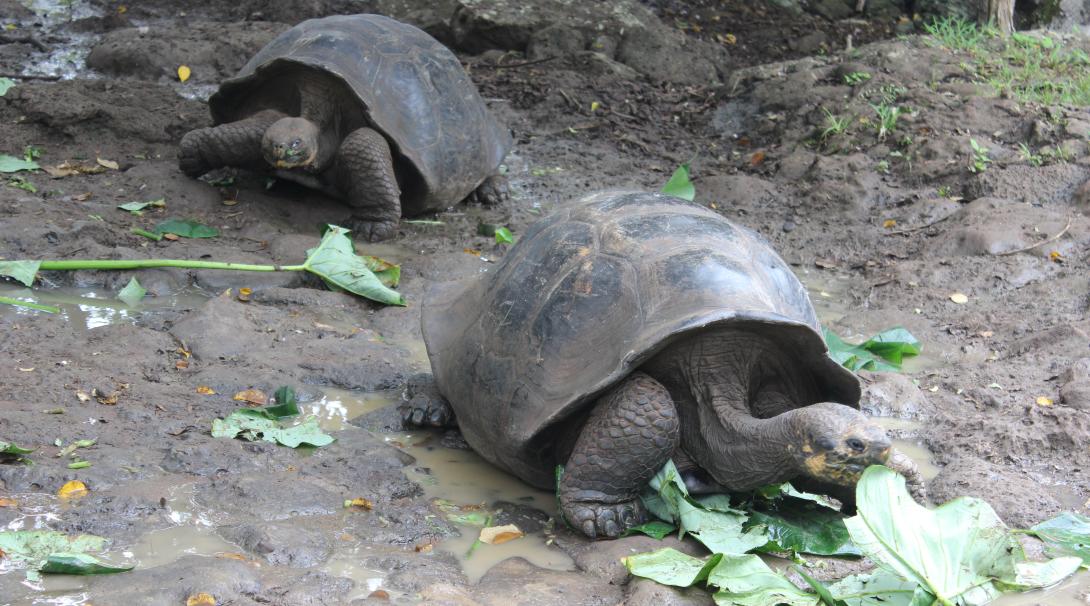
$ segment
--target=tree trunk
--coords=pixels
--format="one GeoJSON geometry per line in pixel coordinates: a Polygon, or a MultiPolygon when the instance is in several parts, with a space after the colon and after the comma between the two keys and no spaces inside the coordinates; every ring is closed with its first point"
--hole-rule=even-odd
{"type": "Polygon", "coordinates": [[[986,23],[990,23],[996,27],[1002,35],[1008,35],[1014,31],[1013,17],[1015,0],[980,0],[980,10],[981,22],[986,23]]]}

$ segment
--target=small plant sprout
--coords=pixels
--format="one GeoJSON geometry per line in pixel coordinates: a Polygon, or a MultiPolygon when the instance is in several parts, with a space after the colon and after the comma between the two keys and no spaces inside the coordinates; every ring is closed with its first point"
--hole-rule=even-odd
{"type": "Polygon", "coordinates": [[[882,160],[877,163],[876,169],[878,173],[884,174],[888,174],[890,171],[890,164],[888,160],[882,160]]]}
{"type": "Polygon", "coordinates": [[[938,196],[942,198],[950,198],[952,193],[951,187],[945,185],[939,187],[937,191],[938,196]]]}
{"type": "Polygon", "coordinates": [[[972,150],[972,157],[969,169],[973,174],[985,172],[992,161],[989,155],[989,149],[980,145],[975,139],[970,138],[970,143],[972,150]]]}
{"type": "Polygon", "coordinates": [[[877,134],[879,140],[883,140],[895,129],[897,121],[902,112],[900,107],[885,105],[879,105],[871,104],[878,117],[877,134]]]}
{"type": "Polygon", "coordinates": [[[850,86],[855,86],[868,81],[873,77],[868,72],[856,71],[844,75],[844,83],[850,86]]]}
{"type": "Polygon", "coordinates": [[[844,133],[847,129],[851,122],[851,119],[846,117],[841,118],[835,115],[827,108],[822,108],[825,115],[825,128],[821,131],[820,138],[824,140],[832,136],[844,133]]]}
{"type": "Polygon", "coordinates": [[[1019,152],[1021,159],[1033,166],[1040,167],[1044,162],[1044,156],[1040,154],[1032,152],[1026,143],[1019,143],[1019,152]]]}

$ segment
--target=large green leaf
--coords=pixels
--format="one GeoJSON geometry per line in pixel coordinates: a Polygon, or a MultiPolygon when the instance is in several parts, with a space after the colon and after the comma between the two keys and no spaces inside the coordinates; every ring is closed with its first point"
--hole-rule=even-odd
{"type": "Polygon", "coordinates": [[[211,435],[218,438],[223,437],[231,438],[238,437],[251,441],[263,440],[294,448],[307,444],[318,447],[332,443],[334,439],[329,435],[322,432],[315,417],[309,417],[300,424],[284,428],[278,421],[270,418],[271,413],[261,409],[237,409],[225,419],[213,419],[211,435]]]}
{"type": "Polygon", "coordinates": [[[353,252],[352,241],[347,237],[348,230],[338,226],[330,225],[318,246],[308,251],[308,256],[304,264],[306,270],[317,275],[333,286],[382,303],[393,305],[406,305],[401,295],[384,284],[368,266],[367,262],[353,252]]]}
{"type": "Polygon", "coordinates": [[[40,569],[46,565],[52,554],[76,554],[92,551],[102,551],[108,543],[107,539],[92,535],[82,535],[70,536],[60,532],[44,530],[34,531],[8,531],[0,532],[0,552],[4,553],[6,558],[26,566],[28,579],[36,580],[40,569]]]}
{"type": "Polygon", "coordinates": [[[181,237],[192,238],[211,238],[219,235],[219,231],[215,228],[207,226],[195,221],[172,218],[163,221],[156,225],[153,231],[158,234],[162,234],[171,233],[181,237]]]}
{"type": "Polygon", "coordinates": [[[883,331],[858,346],[847,343],[832,331],[825,329],[824,334],[830,357],[840,364],[853,371],[864,369],[872,371],[899,371],[904,357],[918,355],[921,350],[920,342],[905,329],[899,327],[883,331]]]}
{"type": "Polygon", "coordinates": [[[0,97],[4,96],[10,89],[16,85],[15,81],[9,78],[5,77],[0,77],[0,97]]]}
{"type": "Polygon", "coordinates": [[[653,520],[629,529],[623,535],[628,536],[635,534],[643,534],[651,537],[660,540],[677,530],[677,526],[660,520],[653,520]]]}
{"type": "Polygon", "coordinates": [[[723,556],[715,554],[705,561],[680,552],[672,548],[664,548],[653,552],[639,554],[623,558],[624,564],[633,575],[651,579],[661,584],[682,587],[688,587],[707,580],[712,569],[716,567],[723,556]]]}
{"type": "Polygon", "coordinates": [[[40,167],[35,161],[4,154],[0,154],[0,173],[12,173],[22,171],[30,171],[40,169],[40,167]]]}
{"type": "Polygon", "coordinates": [[[17,455],[23,455],[32,453],[36,449],[29,449],[20,447],[15,444],[0,440],[0,454],[17,455]]]}
{"type": "Polygon", "coordinates": [[[714,596],[716,604],[722,606],[776,606],[780,605],[799,606],[815,606],[819,601],[817,596],[798,588],[781,574],[774,571],[757,555],[724,555],[721,561],[709,574],[707,583],[721,589],[714,596]]]}
{"type": "Polygon", "coordinates": [[[126,572],[133,569],[133,566],[121,567],[115,567],[104,564],[92,556],[81,553],[54,553],[49,555],[47,560],[39,571],[44,574],[60,574],[83,575],[111,574],[115,573],[126,572]]]}
{"type": "Polygon", "coordinates": [[[40,266],[40,261],[28,260],[21,260],[19,261],[0,261],[0,276],[7,276],[12,277],[28,287],[33,285],[36,275],[40,266]]]}
{"type": "Polygon", "coordinates": [[[844,522],[844,514],[818,506],[810,506],[797,502],[785,502],[774,510],[764,511],[754,509],[749,512],[750,516],[747,526],[756,524],[763,525],[769,541],[759,551],[784,551],[831,556],[860,556],[861,552],[853,543],[844,522]]]}
{"type": "Polygon", "coordinates": [[[678,471],[671,460],[649,483],[655,492],[644,497],[644,503],[653,514],[663,520],[678,525],[680,538],[689,533],[714,553],[742,554],[768,543],[763,526],[744,528],[746,514],[727,507],[709,508],[697,501],[690,498],[678,471]]]}
{"type": "Polygon", "coordinates": [[[1083,564],[1082,558],[1074,556],[1063,556],[1044,562],[1029,561],[1017,562],[1014,566],[1014,575],[1007,574],[996,580],[998,587],[1005,591],[1022,591],[1047,587],[1056,584],[1075,573],[1083,564]]]}
{"type": "Polygon", "coordinates": [[[883,466],[872,466],[865,471],[856,489],[858,515],[845,521],[854,543],[869,557],[885,570],[918,584],[942,604],[976,605],[986,603],[999,595],[1001,587],[1031,588],[1036,581],[1057,582],[1059,573],[1072,568],[1070,561],[1053,561],[1045,566],[1021,566],[1026,560],[1019,543],[987,503],[976,498],[962,497],[931,510],[917,504],[906,490],[904,477],[883,466]]]}
{"type": "Polygon", "coordinates": [[[1052,555],[1071,555],[1080,557],[1085,565],[1090,565],[1090,518],[1077,513],[1065,512],[1058,516],[1032,527],[1030,532],[1046,543],[1052,555]]]}
{"type": "Polygon", "coordinates": [[[679,166],[662,189],[662,193],[691,201],[695,198],[695,189],[690,179],[690,167],[689,163],[684,163],[679,166]]]}

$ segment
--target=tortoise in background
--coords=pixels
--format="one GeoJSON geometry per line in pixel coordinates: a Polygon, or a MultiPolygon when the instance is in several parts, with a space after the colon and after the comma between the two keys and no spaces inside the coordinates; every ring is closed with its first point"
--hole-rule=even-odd
{"type": "Polygon", "coordinates": [[[380,15],[349,15],[307,20],[285,31],[256,54],[236,76],[224,82],[208,102],[216,126],[189,131],[180,142],[179,165],[185,174],[196,177],[216,167],[231,166],[261,170],[274,169],[276,175],[344,199],[354,210],[347,226],[372,242],[394,235],[400,218],[447,207],[472,194],[482,202],[499,202],[507,196],[506,183],[496,172],[511,143],[510,135],[491,115],[454,54],[420,29],[380,15]]]}
{"type": "Polygon", "coordinates": [[[700,206],[662,194],[613,192],[591,195],[535,223],[494,269],[463,284],[444,286],[424,302],[423,331],[439,397],[417,396],[401,410],[408,423],[440,425],[456,420],[467,442],[487,460],[539,488],[553,489],[557,464],[566,466],[558,491],[563,516],[590,537],[615,537],[646,519],[638,496],[653,475],[673,456],[693,492],[742,491],[789,480],[804,488],[850,499],[852,488],[867,465],[887,463],[893,450],[884,430],[859,412],[860,387],[855,375],[829,358],[814,309],[802,284],[762,237],[700,206]]]}

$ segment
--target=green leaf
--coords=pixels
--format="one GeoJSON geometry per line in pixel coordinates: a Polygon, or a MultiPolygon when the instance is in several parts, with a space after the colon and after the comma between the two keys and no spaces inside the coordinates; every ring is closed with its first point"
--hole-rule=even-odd
{"type": "Polygon", "coordinates": [[[38,170],[41,167],[34,161],[9,155],[0,154],[0,173],[12,173],[22,171],[38,170]]]}
{"type": "Polygon", "coordinates": [[[364,260],[353,253],[351,240],[347,236],[348,230],[337,226],[330,226],[317,247],[308,251],[308,256],[304,264],[304,269],[319,276],[328,283],[353,293],[382,303],[394,305],[406,305],[400,294],[386,286],[368,267],[364,260]]]}
{"type": "Polygon", "coordinates": [[[60,313],[60,309],[56,307],[29,302],[3,296],[0,296],[0,304],[4,304],[9,305],[42,311],[49,313],[60,313]]]}
{"type": "Polygon", "coordinates": [[[513,235],[507,227],[498,227],[495,231],[494,237],[497,244],[512,244],[514,241],[513,235]]]}
{"type": "Polygon", "coordinates": [[[1072,555],[1082,558],[1084,565],[1090,566],[1090,517],[1070,512],[1065,512],[1058,516],[1034,526],[1028,531],[1044,541],[1052,555],[1072,555]]]}
{"type": "Polygon", "coordinates": [[[1082,557],[1069,556],[1056,558],[1045,562],[1028,561],[1015,563],[1013,575],[1004,575],[996,580],[997,587],[1005,591],[1024,591],[1052,586],[1075,573],[1083,564],[1082,557]]]}
{"type": "Polygon", "coordinates": [[[1023,566],[1025,557],[1018,542],[988,504],[978,498],[962,497],[931,510],[917,504],[906,490],[904,477],[883,466],[872,466],[865,471],[856,488],[858,515],[844,521],[856,545],[882,568],[905,579],[917,583],[942,604],[982,604],[998,596],[1002,586],[1026,587],[1036,579],[1059,580],[1055,577],[1064,570],[1074,571],[1070,561],[1052,561],[1047,567],[1023,566]]]}
{"type": "Polygon", "coordinates": [[[224,437],[231,438],[240,437],[249,441],[263,440],[294,448],[307,444],[318,447],[332,443],[334,439],[320,430],[317,418],[309,417],[299,424],[291,427],[283,427],[278,421],[268,418],[270,414],[267,410],[255,409],[240,409],[233,412],[225,419],[213,419],[211,435],[218,438],[224,437]]]}
{"type": "Polygon", "coordinates": [[[695,189],[690,180],[690,167],[689,163],[684,163],[679,166],[662,189],[662,193],[691,201],[695,198],[695,189]]]}
{"type": "Polygon", "coordinates": [[[32,286],[40,265],[40,261],[28,260],[23,260],[19,261],[0,261],[0,276],[8,276],[17,280],[28,287],[32,286]]]}
{"type": "Polygon", "coordinates": [[[663,520],[678,525],[680,538],[689,533],[714,553],[741,554],[766,544],[767,537],[763,526],[744,528],[747,515],[727,507],[708,509],[699,502],[691,499],[672,460],[668,462],[651,481],[651,488],[658,492],[644,498],[644,503],[653,514],[663,520]]]}
{"type": "Polygon", "coordinates": [[[900,371],[903,356],[917,355],[920,350],[919,342],[907,331],[901,328],[895,328],[881,333],[859,345],[852,345],[845,342],[837,335],[828,329],[823,330],[830,358],[853,372],[863,369],[871,371],[900,371]]]}
{"type": "MultiPolygon", "coordinates": [[[[152,207],[166,207],[165,198],[159,198],[159,199],[143,202],[131,202],[122,204],[117,207],[120,209],[125,210],[138,215],[147,208],[152,207]]],[[[169,232],[173,234],[177,232],[169,232]]]]}
{"type": "Polygon", "coordinates": [[[133,566],[123,567],[114,567],[103,564],[97,559],[92,556],[81,553],[54,553],[49,555],[45,564],[41,567],[40,572],[46,574],[96,575],[126,572],[133,569],[133,566]]]}
{"type": "Polygon", "coordinates": [[[363,261],[366,267],[375,274],[384,285],[390,288],[397,288],[400,278],[400,266],[376,257],[370,256],[359,256],[363,261]]]}
{"type": "Polygon", "coordinates": [[[71,537],[61,532],[42,530],[34,531],[0,531],[0,552],[5,552],[5,558],[26,566],[28,579],[35,580],[38,576],[37,571],[45,565],[52,554],[58,553],[63,554],[83,553],[89,551],[102,551],[108,543],[107,539],[92,535],[79,535],[71,537]]]}
{"type": "Polygon", "coordinates": [[[77,462],[69,463],[67,466],[68,469],[72,469],[74,470],[88,468],[93,464],[89,461],[86,460],[76,461],[77,462]]]}
{"type": "Polygon", "coordinates": [[[853,543],[844,522],[843,514],[815,504],[792,499],[779,504],[774,510],[762,511],[754,509],[750,511],[750,519],[747,525],[759,524],[765,527],[768,539],[768,543],[760,547],[760,551],[786,551],[831,556],[858,556],[862,554],[853,543]]]}
{"type": "Polygon", "coordinates": [[[4,77],[0,77],[0,97],[4,96],[10,89],[16,85],[15,81],[9,78],[4,77]]]}
{"type": "Polygon", "coordinates": [[[793,566],[795,572],[806,581],[818,596],[820,603],[826,606],[847,606],[844,601],[836,599],[828,588],[819,581],[809,575],[799,566],[793,566]]]}
{"type": "Polygon", "coordinates": [[[658,520],[651,521],[629,529],[624,534],[624,536],[629,536],[637,533],[647,535],[659,540],[672,533],[677,530],[677,526],[658,520]]]}
{"type": "Polygon", "coordinates": [[[140,302],[146,294],[146,290],[139,283],[135,277],[132,277],[126,286],[118,293],[117,298],[128,305],[133,306],[140,302]]]}
{"type": "Polygon", "coordinates": [[[717,554],[712,556],[706,561],[687,555],[672,548],[665,548],[652,552],[639,554],[623,558],[623,562],[631,574],[650,579],[662,584],[680,587],[688,587],[707,580],[710,573],[719,563],[723,556],[717,554]]]}
{"type": "Polygon", "coordinates": [[[159,223],[153,230],[155,233],[162,234],[171,233],[181,237],[192,238],[211,238],[219,235],[219,231],[212,227],[207,226],[195,221],[172,218],[159,223]]]}
{"type": "Polygon", "coordinates": [[[22,448],[13,443],[2,441],[0,441],[0,454],[17,455],[23,455],[32,453],[36,449],[30,449],[22,448]]]}
{"type": "MultiPolygon", "coordinates": [[[[849,576],[827,587],[828,592],[835,600],[848,606],[906,606],[912,603],[918,585],[884,571],[879,570],[871,573],[849,576]]],[[[934,600],[933,596],[927,596],[926,605],[930,606],[934,600]]]]}
{"type": "Polygon", "coordinates": [[[782,575],[774,571],[757,555],[747,554],[745,555],[725,555],[708,576],[707,583],[722,589],[713,596],[717,604],[724,605],[751,606],[774,606],[782,604],[792,606],[816,606],[819,600],[817,596],[799,589],[782,575]]]}

